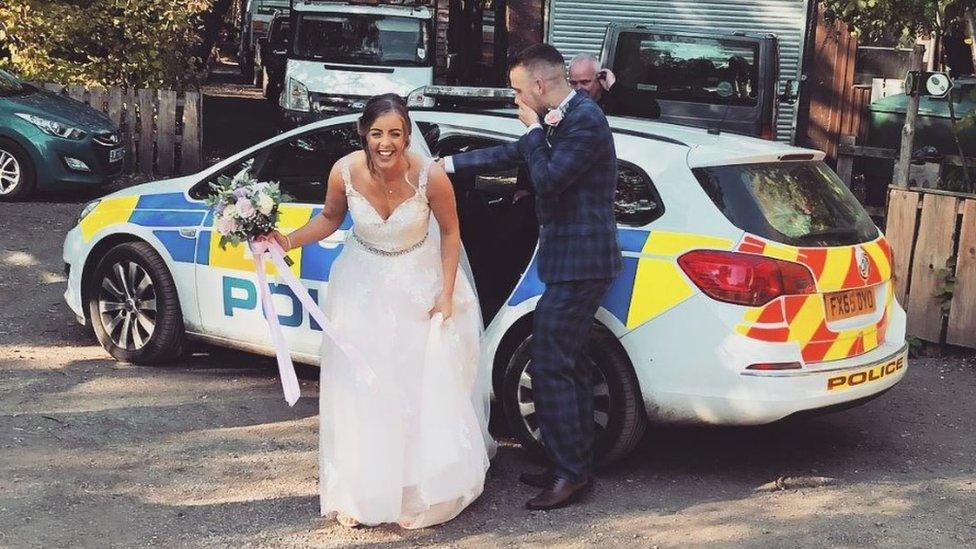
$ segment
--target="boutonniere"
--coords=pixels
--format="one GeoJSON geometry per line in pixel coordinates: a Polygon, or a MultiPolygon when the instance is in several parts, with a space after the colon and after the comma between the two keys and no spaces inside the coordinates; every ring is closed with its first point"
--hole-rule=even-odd
{"type": "Polygon", "coordinates": [[[544,121],[548,126],[553,127],[557,126],[563,118],[564,114],[562,109],[552,109],[548,111],[544,118],[544,121]]]}

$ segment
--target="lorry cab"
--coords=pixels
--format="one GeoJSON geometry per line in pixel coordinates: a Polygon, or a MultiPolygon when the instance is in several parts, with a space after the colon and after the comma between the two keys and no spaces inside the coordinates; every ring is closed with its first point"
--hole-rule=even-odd
{"type": "MultiPolygon", "coordinates": [[[[660,108],[660,121],[669,123],[727,131],[769,139],[775,138],[777,108],[779,101],[792,101],[789,92],[781,98],[778,94],[779,64],[778,40],[775,35],[767,33],[692,31],[642,25],[611,23],[607,29],[600,56],[602,65],[615,73],[616,81],[612,89],[620,105],[640,106],[656,100],[660,108]]],[[[642,117],[640,112],[619,114],[642,117]]]]}
{"type": "Polygon", "coordinates": [[[433,83],[434,50],[433,11],[426,5],[369,5],[317,0],[294,0],[290,11],[292,35],[285,69],[284,88],[280,103],[287,126],[297,126],[320,119],[362,109],[369,97],[384,93],[397,93],[405,97],[413,90],[433,83]]]}

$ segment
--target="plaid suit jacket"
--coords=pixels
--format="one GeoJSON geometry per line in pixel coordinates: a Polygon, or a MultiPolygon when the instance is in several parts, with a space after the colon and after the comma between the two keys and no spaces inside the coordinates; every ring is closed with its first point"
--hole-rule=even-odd
{"type": "Polygon", "coordinates": [[[618,242],[613,208],[617,181],[617,162],[612,134],[605,116],[599,106],[583,93],[577,93],[568,102],[563,120],[547,134],[546,130],[537,128],[525,134],[516,142],[454,155],[452,161],[456,173],[473,173],[502,170],[522,165],[527,167],[536,196],[535,208],[541,229],[537,257],[540,280],[547,283],[616,277],[621,268],[622,259],[618,242]]]}

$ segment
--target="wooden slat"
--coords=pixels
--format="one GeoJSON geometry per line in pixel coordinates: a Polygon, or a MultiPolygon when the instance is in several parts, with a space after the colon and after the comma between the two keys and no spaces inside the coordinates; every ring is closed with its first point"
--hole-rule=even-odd
{"type": "Polygon", "coordinates": [[[88,103],[91,107],[100,112],[104,112],[105,108],[104,106],[107,96],[107,90],[100,87],[90,89],[88,103]]]}
{"type": "Polygon", "coordinates": [[[939,276],[939,270],[945,268],[947,261],[953,254],[953,234],[955,230],[957,198],[934,194],[924,194],[922,212],[914,254],[908,297],[908,333],[931,342],[940,342],[942,331],[942,317],[941,304],[933,298],[942,282],[939,276]]]}
{"type": "Polygon", "coordinates": [[[136,97],[133,88],[129,88],[124,97],[125,110],[123,115],[124,127],[124,133],[123,138],[127,148],[126,163],[126,173],[133,173],[136,168],[137,153],[136,144],[136,125],[137,121],[136,110],[136,97]]]}
{"type": "Polygon", "coordinates": [[[181,160],[180,173],[186,174],[198,171],[202,164],[201,153],[200,130],[201,126],[200,108],[201,94],[197,92],[186,92],[183,115],[183,133],[181,139],[181,160]]]}
{"type": "Polygon", "coordinates": [[[176,130],[176,92],[171,90],[160,90],[158,94],[159,98],[159,106],[157,118],[157,133],[156,137],[158,174],[169,175],[174,174],[175,161],[174,157],[175,153],[174,138],[176,130]]]}
{"type": "Polygon", "coordinates": [[[122,128],[123,104],[122,89],[118,87],[111,87],[108,91],[108,115],[115,126],[121,129],[122,128]]]}
{"type": "Polygon", "coordinates": [[[78,85],[70,85],[68,88],[68,95],[73,99],[80,102],[85,102],[85,87],[78,85]]]}
{"type": "Polygon", "coordinates": [[[891,247],[894,260],[893,275],[895,286],[895,295],[898,301],[904,305],[907,291],[908,276],[910,272],[911,255],[915,236],[916,219],[918,214],[919,193],[900,189],[891,189],[889,199],[885,235],[891,247]]]}
{"type": "Polygon", "coordinates": [[[139,122],[138,169],[139,173],[150,174],[154,173],[154,146],[155,138],[153,132],[155,112],[154,111],[155,95],[153,90],[141,89],[138,92],[139,122]]]}
{"type": "Polygon", "coordinates": [[[64,89],[61,85],[53,83],[44,83],[44,89],[58,94],[62,93],[64,89]]]}
{"type": "Polygon", "coordinates": [[[959,239],[957,258],[955,290],[951,304],[947,335],[947,343],[976,348],[976,199],[964,200],[962,227],[959,239]]]}
{"type": "MultiPolygon", "coordinates": [[[[850,188],[853,172],[854,157],[847,155],[839,155],[837,163],[837,168],[836,172],[843,182],[850,188]]],[[[851,135],[843,135],[840,139],[840,143],[852,146],[855,144],[855,136],[851,135]]]]}

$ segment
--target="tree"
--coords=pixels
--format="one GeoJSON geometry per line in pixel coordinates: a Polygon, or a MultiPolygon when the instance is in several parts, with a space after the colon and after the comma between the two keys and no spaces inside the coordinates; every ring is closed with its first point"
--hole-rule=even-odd
{"type": "Polygon", "coordinates": [[[935,34],[942,38],[950,31],[963,29],[965,24],[965,8],[976,8],[976,0],[824,0],[825,16],[828,20],[842,19],[858,35],[869,40],[892,38],[898,39],[903,42],[914,42],[915,38],[935,34]]]}
{"type": "MultiPolygon", "coordinates": [[[[0,2],[0,28],[6,41],[0,48],[0,67],[9,69],[26,79],[81,84],[119,85],[129,87],[166,87],[179,90],[198,86],[208,52],[204,51],[206,31],[205,21],[209,23],[213,0],[18,0],[14,2],[0,2]]],[[[228,2],[217,2],[225,8],[228,2]]]]}

